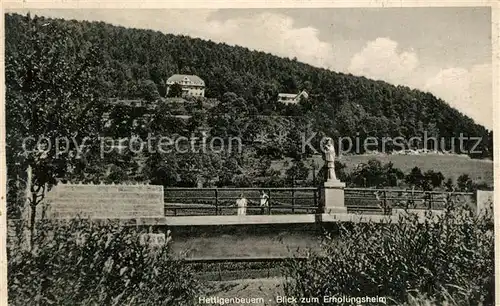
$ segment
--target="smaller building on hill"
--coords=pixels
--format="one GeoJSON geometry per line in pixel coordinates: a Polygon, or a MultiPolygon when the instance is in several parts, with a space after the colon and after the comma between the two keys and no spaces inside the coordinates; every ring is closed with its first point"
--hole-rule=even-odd
{"type": "Polygon", "coordinates": [[[301,92],[297,94],[283,93],[279,93],[278,96],[278,102],[284,103],[287,104],[295,104],[299,103],[301,98],[307,99],[309,97],[308,93],[304,90],[301,91],[301,92]]]}
{"type": "Polygon", "coordinates": [[[110,105],[128,106],[131,107],[142,107],[146,105],[145,101],[144,101],[140,99],[125,99],[113,98],[109,98],[108,101],[110,105]]]}
{"type": "Polygon", "coordinates": [[[172,96],[172,90],[176,90],[174,86],[178,86],[179,92],[180,95],[175,94],[174,96],[185,96],[204,97],[205,91],[205,82],[199,77],[195,75],[191,75],[173,74],[167,81],[167,96],[172,96]]]}

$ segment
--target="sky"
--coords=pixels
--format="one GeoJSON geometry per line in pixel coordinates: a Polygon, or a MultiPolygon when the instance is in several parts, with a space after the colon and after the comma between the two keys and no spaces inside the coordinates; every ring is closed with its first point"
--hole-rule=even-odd
{"type": "MultiPolygon", "coordinates": [[[[186,35],[267,52],[283,57],[296,58],[302,62],[340,72],[361,76],[431,92],[487,128],[493,129],[491,18],[490,9],[484,7],[450,8],[355,8],[247,9],[185,9],[181,10],[163,9],[128,9],[31,10],[32,14],[68,19],[100,21],[122,26],[157,30],[166,33],[186,35]]],[[[14,12],[25,13],[25,9],[14,12]]]]}

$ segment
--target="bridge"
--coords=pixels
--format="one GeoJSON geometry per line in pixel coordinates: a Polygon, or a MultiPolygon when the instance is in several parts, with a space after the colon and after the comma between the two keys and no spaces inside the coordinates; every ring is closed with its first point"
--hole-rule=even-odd
{"type": "Polygon", "coordinates": [[[397,221],[400,214],[411,211],[424,216],[426,211],[430,210],[439,215],[449,201],[475,206],[475,194],[468,192],[447,192],[393,189],[343,188],[346,213],[326,213],[321,193],[321,188],[309,187],[299,188],[164,188],[164,197],[165,201],[164,210],[165,217],[161,218],[142,220],[143,224],[168,225],[172,226],[199,225],[273,224],[290,223],[345,222],[384,222],[397,221]],[[236,201],[241,193],[248,201],[246,216],[237,215],[236,201]],[[260,207],[260,191],[264,191],[268,196],[268,205],[260,207]]]}
{"type": "Polygon", "coordinates": [[[395,189],[345,188],[343,183],[338,182],[330,183],[326,182],[322,187],[252,188],[174,188],[143,184],[128,185],[62,184],[56,185],[46,197],[46,205],[36,211],[41,217],[62,219],[79,217],[106,221],[110,219],[116,219],[126,224],[137,225],[165,225],[169,226],[200,225],[276,224],[309,223],[354,221],[359,222],[379,222],[397,220],[402,212],[412,211],[423,215],[429,210],[439,214],[449,201],[470,205],[472,209],[481,208],[480,191],[476,194],[468,192],[450,192],[395,189]],[[248,201],[245,215],[238,215],[236,201],[242,193],[248,201]],[[266,206],[260,207],[260,191],[265,191],[268,197],[266,206]]]}

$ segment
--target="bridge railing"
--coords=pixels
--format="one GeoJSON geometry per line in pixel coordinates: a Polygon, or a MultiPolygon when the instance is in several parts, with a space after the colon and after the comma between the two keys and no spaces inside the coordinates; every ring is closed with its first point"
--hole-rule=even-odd
{"type": "Polygon", "coordinates": [[[377,207],[386,214],[391,214],[391,209],[425,209],[440,210],[444,209],[448,201],[454,201],[458,203],[474,203],[475,199],[474,193],[470,192],[457,192],[429,191],[406,189],[381,189],[359,188],[345,188],[345,205],[353,210],[362,210],[367,207],[377,207]]]}
{"type": "Polygon", "coordinates": [[[300,214],[317,213],[319,206],[319,192],[318,188],[310,187],[302,188],[164,188],[165,206],[165,215],[169,216],[190,215],[235,215],[238,209],[236,201],[242,193],[248,201],[247,210],[247,215],[272,214],[300,214]],[[267,205],[261,206],[261,198],[260,193],[261,189],[268,196],[267,205]]]}
{"type": "MultiPolygon", "coordinates": [[[[320,189],[313,187],[298,187],[294,188],[164,188],[165,216],[220,215],[235,215],[238,209],[236,201],[241,193],[248,200],[247,215],[278,214],[313,214],[322,212],[320,194],[320,189]],[[268,195],[267,206],[260,207],[260,193],[261,189],[268,195]]],[[[403,209],[429,209],[442,210],[450,199],[462,203],[475,203],[474,193],[466,192],[459,192],[427,191],[407,189],[344,188],[345,204],[350,213],[392,214],[392,209],[398,208],[403,209]]]]}

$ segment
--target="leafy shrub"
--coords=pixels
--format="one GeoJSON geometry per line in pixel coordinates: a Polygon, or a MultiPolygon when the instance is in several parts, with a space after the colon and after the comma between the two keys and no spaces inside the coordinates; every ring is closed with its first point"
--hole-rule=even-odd
{"type": "Polygon", "coordinates": [[[468,174],[463,174],[459,176],[457,180],[457,185],[460,191],[468,191],[472,190],[473,181],[472,180],[469,176],[468,174]]]}
{"type": "Polygon", "coordinates": [[[285,178],[284,177],[276,176],[269,176],[271,177],[258,178],[257,177],[256,182],[259,187],[267,188],[265,187],[273,188],[277,188],[284,187],[288,185],[289,185],[285,178]]]}
{"type": "Polygon", "coordinates": [[[291,167],[286,170],[286,179],[288,183],[292,182],[296,180],[306,180],[309,174],[310,170],[305,164],[303,160],[297,160],[295,161],[294,161],[291,167]]]}
{"type": "Polygon", "coordinates": [[[383,165],[379,160],[375,159],[371,159],[365,164],[360,164],[357,169],[353,171],[349,178],[346,178],[351,185],[358,187],[376,187],[393,186],[397,186],[399,181],[404,177],[404,173],[399,169],[394,167],[392,162],[387,163],[383,165]]]}
{"type": "Polygon", "coordinates": [[[8,250],[8,276],[9,302],[13,305],[146,305],[191,305],[199,287],[186,267],[170,257],[167,245],[153,247],[141,241],[141,234],[135,229],[126,228],[115,223],[99,224],[84,220],[60,221],[62,222],[44,220],[39,222],[34,236],[31,250],[27,248],[23,236],[23,226],[16,229],[16,236],[9,241],[8,250]]]}
{"type": "Polygon", "coordinates": [[[477,216],[465,205],[457,209],[451,201],[442,214],[433,216],[428,211],[424,219],[409,213],[401,216],[398,223],[380,224],[367,223],[349,224],[340,228],[339,237],[326,239],[324,249],[326,256],[313,253],[307,261],[292,261],[285,265],[285,274],[291,281],[284,285],[287,295],[309,297],[342,295],[351,296],[384,296],[393,303],[398,305],[412,301],[412,297],[422,296],[439,304],[445,301],[453,301],[457,305],[476,305],[481,301],[485,305],[494,305],[494,240],[492,216],[485,215],[477,216]]]}
{"type": "Polygon", "coordinates": [[[429,170],[424,173],[424,180],[426,181],[427,189],[436,188],[440,187],[443,183],[444,179],[444,175],[440,172],[436,172],[432,170],[429,170]]]}
{"type": "Polygon", "coordinates": [[[252,185],[252,181],[246,176],[242,174],[240,175],[235,175],[233,178],[233,183],[235,186],[242,187],[251,187],[252,185]]]}
{"type": "Polygon", "coordinates": [[[427,184],[425,182],[424,184],[425,178],[425,177],[422,171],[419,167],[413,167],[409,174],[405,176],[405,180],[408,185],[413,186],[419,187],[423,187],[427,184]]]}

